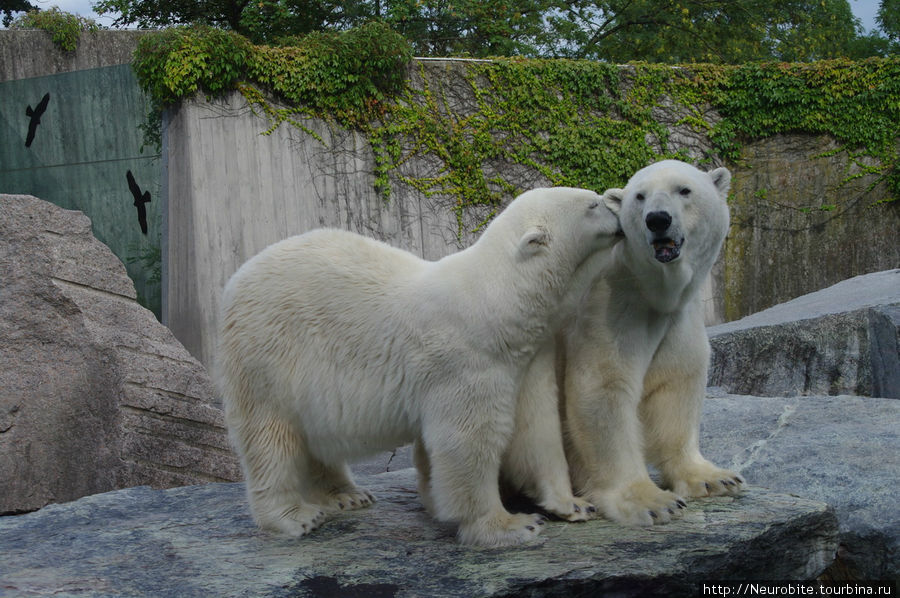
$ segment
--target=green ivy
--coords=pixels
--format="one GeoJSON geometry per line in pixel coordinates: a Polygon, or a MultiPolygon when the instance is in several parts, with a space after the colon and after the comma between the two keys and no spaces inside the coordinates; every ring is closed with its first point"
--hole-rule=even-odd
{"type": "Polygon", "coordinates": [[[459,221],[469,205],[495,205],[521,190],[504,173],[524,168],[555,184],[602,189],[623,185],[631,173],[657,158],[680,157],[670,146],[669,130],[654,117],[654,110],[666,102],[682,117],[680,123],[708,135],[719,158],[738,161],[743,143],[781,133],[794,132],[832,135],[863,171],[887,180],[894,200],[900,196],[898,125],[900,121],[900,59],[870,59],[862,62],[832,61],[799,64],[695,65],[678,69],[665,65],[635,64],[625,67],[590,61],[503,58],[490,61],[448,62],[439,67],[422,62],[410,71],[411,53],[405,40],[378,22],[339,33],[315,33],[280,46],[254,46],[238,35],[207,28],[175,28],[145,37],[136,51],[135,68],[141,85],[163,106],[201,90],[211,95],[238,88],[254,108],[271,119],[268,134],[284,122],[303,128],[300,116],[321,118],[361,131],[369,139],[375,155],[375,188],[388,198],[392,180],[414,187],[427,196],[453,197],[459,221]],[[428,175],[407,173],[406,164],[423,155],[436,168],[428,175]],[[462,101],[444,81],[450,76],[462,77],[470,88],[462,101]],[[713,107],[722,119],[708,123],[705,106],[713,107]],[[874,158],[875,166],[863,164],[862,157],[874,158]]]}
{"type": "Polygon", "coordinates": [[[235,33],[206,26],[174,27],[141,37],[137,45],[133,67],[141,86],[159,106],[171,105],[182,98],[189,97],[201,90],[210,95],[216,95],[234,89],[238,81],[245,78],[252,46],[245,38],[235,33]]]}
{"type": "Polygon", "coordinates": [[[779,63],[749,64],[731,68],[729,77],[722,84],[709,91],[709,100],[724,118],[713,130],[713,139],[724,158],[733,159],[739,158],[742,142],[783,133],[829,134],[837,140],[861,168],[859,176],[874,173],[887,180],[893,199],[900,197],[900,177],[898,139],[900,130],[900,58],[888,59],[869,59],[857,62],[842,60],[823,61],[812,63],[779,63]],[[877,159],[878,166],[869,166],[858,160],[862,155],[877,159]]]}
{"type": "Polygon", "coordinates": [[[61,49],[68,52],[75,51],[82,32],[95,32],[99,30],[99,25],[91,19],[61,11],[57,6],[44,10],[32,10],[17,18],[11,23],[10,27],[16,29],[40,29],[49,33],[54,44],[61,49]]]}

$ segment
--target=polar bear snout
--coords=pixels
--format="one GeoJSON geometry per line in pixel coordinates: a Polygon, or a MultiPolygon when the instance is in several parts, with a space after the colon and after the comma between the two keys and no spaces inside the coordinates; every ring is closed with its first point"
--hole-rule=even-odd
{"type": "Polygon", "coordinates": [[[677,259],[680,255],[682,246],[685,238],[680,234],[678,225],[673,226],[673,219],[669,211],[659,210],[646,213],[644,221],[650,235],[649,241],[654,251],[654,258],[661,263],[667,263],[677,259]]]}

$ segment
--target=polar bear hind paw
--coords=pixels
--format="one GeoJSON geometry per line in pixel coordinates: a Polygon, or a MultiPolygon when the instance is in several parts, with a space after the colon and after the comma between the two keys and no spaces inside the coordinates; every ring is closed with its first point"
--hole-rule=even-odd
{"type": "Polygon", "coordinates": [[[615,491],[602,491],[588,495],[597,505],[603,515],[613,521],[624,525],[647,526],[667,523],[681,516],[686,505],[685,501],[675,493],[660,489],[651,480],[634,482],[615,491]]]}
{"type": "Polygon", "coordinates": [[[677,494],[689,497],[736,496],[743,492],[746,487],[746,483],[740,475],[729,470],[718,468],[708,462],[691,467],[681,468],[674,480],[668,484],[677,494]]]}
{"type": "Polygon", "coordinates": [[[498,547],[518,545],[534,540],[539,534],[545,523],[544,517],[538,514],[512,514],[505,512],[501,515],[491,515],[480,518],[472,522],[461,524],[458,531],[458,539],[463,544],[487,547],[498,547]]]}
{"type": "Polygon", "coordinates": [[[305,535],[321,525],[325,519],[325,512],[316,505],[299,504],[290,506],[270,516],[260,517],[259,524],[261,528],[277,532],[292,537],[299,537],[305,535]]]}

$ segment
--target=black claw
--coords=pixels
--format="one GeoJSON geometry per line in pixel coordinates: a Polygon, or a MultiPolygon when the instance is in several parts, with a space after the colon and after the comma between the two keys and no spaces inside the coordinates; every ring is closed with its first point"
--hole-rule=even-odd
{"type": "Polygon", "coordinates": [[[710,493],[712,489],[709,483],[705,483],[705,488],[706,486],[707,493],[710,493]]]}
{"type": "Polygon", "coordinates": [[[534,527],[529,525],[530,526],[526,526],[526,529],[530,531],[535,531],[535,529],[534,527]]]}
{"type": "Polygon", "coordinates": [[[338,503],[340,509],[343,510],[345,507],[343,503],[341,502],[338,503]]]}
{"type": "Polygon", "coordinates": [[[743,478],[739,476],[737,476],[733,479],[738,483],[741,484],[745,484],[745,482],[743,478]]]}
{"type": "Polygon", "coordinates": [[[671,508],[667,508],[667,510],[669,513],[669,514],[674,516],[675,513],[674,512],[671,508]]]}
{"type": "Polygon", "coordinates": [[[597,510],[595,506],[592,505],[588,507],[588,512],[593,513],[595,513],[597,510]]]}
{"type": "Polygon", "coordinates": [[[574,506],[574,512],[577,513],[581,513],[581,509],[577,504],[575,505],[574,506]]]}
{"type": "Polygon", "coordinates": [[[677,501],[678,507],[682,509],[686,507],[688,505],[682,500],[680,499],[677,501]]]}
{"type": "Polygon", "coordinates": [[[650,514],[651,518],[656,519],[658,518],[658,516],[653,510],[647,512],[650,514]]]}
{"type": "Polygon", "coordinates": [[[538,519],[536,523],[537,523],[538,526],[542,526],[545,525],[545,521],[542,517],[541,519],[538,519]]]}

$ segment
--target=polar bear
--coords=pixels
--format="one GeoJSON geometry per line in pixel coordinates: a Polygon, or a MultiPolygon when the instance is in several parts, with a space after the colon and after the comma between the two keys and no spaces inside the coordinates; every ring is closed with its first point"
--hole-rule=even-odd
{"type": "Polygon", "coordinates": [[[242,464],[252,513],[260,527],[299,537],[317,527],[328,513],[367,506],[374,497],[354,484],[346,462],[415,441],[419,447],[422,499],[438,519],[459,523],[458,536],[462,543],[495,546],[523,543],[537,535],[544,518],[534,514],[510,514],[502,504],[497,483],[501,458],[513,430],[519,384],[537,349],[546,341],[568,297],[589,287],[612,245],[621,239],[617,217],[595,192],[567,187],[526,191],[497,216],[473,246],[433,263],[354,233],[321,229],[278,242],[244,264],[227,283],[223,296],[217,377],[223,397],[227,424],[242,464]]]}
{"type": "Polygon", "coordinates": [[[735,473],[712,465],[699,452],[699,418],[706,387],[709,352],[700,292],[719,253],[730,223],[726,200],[732,175],[725,167],[706,173],[682,161],[664,160],[634,173],[624,189],[608,189],[603,199],[616,203],[626,240],[612,250],[609,265],[590,290],[553,349],[541,352],[527,375],[534,382],[523,385],[522,404],[541,404],[541,397],[558,391],[568,471],[553,437],[551,414],[534,425],[517,429],[503,470],[532,496],[561,491],[571,482],[577,494],[594,504],[604,517],[624,524],[643,525],[667,522],[685,506],[684,497],[740,493],[745,481],[735,473]],[[647,460],[659,468],[666,491],[659,488],[649,477],[647,460]]]}

